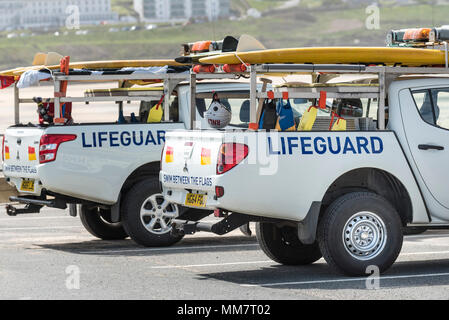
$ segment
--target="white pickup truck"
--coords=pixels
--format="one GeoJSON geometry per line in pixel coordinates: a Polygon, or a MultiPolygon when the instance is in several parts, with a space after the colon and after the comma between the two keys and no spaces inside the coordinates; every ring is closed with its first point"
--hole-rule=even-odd
{"type": "MultiPolygon", "coordinates": [[[[346,131],[329,131],[330,116],[318,115],[311,131],[278,132],[274,131],[191,131],[167,133],[160,177],[165,199],[176,204],[211,210],[225,219],[215,224],[209,224],[198,221],[174,220],[175,230],[183,235],[203,231],[225,234],[251,221],[257,222],[257,237],[263,251],[273,260],[283,264],[296,265],[310,264],[323,257],[334,270],[352,276],[364,275],[369,266],[374,265],[383,273],[395,262],[402,248],[403,230],[409,228],[449,228],[449,197],[447,185],[449,174],[449,78],[442,76],[424,76],[428,68],[417,68],[413,70],[422,77],[404,76],[397,78],[402,72],[411,73],[408,68],[392,67],[367,68],[364,72],[379,73],[379,78],[386,76],[378,86],[371,84],[366,87],[342,85],[327,86],[319,84],[290,91],[290,97],[319,98],[321,90],[328,92],[327,98],[333,100],[338,106],[340,88],[340,97],[358,97],[364,112],[356,117],[345,117],[348,126],[346,131]]],[[[274,98],[286,97],[281,92],[275,93],[274,98]]],[[[268,96],[258,93],[257,99],[268,96]]],[[[306,113],[310,104],[300,113],[306,113]]]]}
{"type": "MultiPolygon", "coordinates": [[[[6,130],[2,144],[3,160],[3,172],[8,182],[17,188],[20,193],[20,197],[12,197],[12,201],[26,204],[26,208],[16,208],[10,205],[6,208],[9,215],[38,212],[44,206],[66,209],[69,204],[73,216],[79,211],[82,223],[91,234],[99,238],[112,240],[130,237],[139,244],[147,246],[164,246],[174,244],[183,237],[171,234],[171,219],[180,216],[204,217],[204,212],[187,211],[166,201],[161,194],[159,181],[160,157],[165,139],[165,131],[190,128],[190,85],[181,83],[176,89],[170,104],[170,122],[146,124],[147,115],[141,117],[142,122],[125,124],[111,123],[75,123],[71,125],[15,125],[6,130]]],[[[237,116],[231,121],[231,126],[247,126],[249,119],[248,99],[238,98],[238,92],[248,97],[249,87],[248,82],[216,83],[207,80],[196,87],[197,108],[196,117],[199,127],[207,125],[207,121],[203,119],[203,114],[211,102],[213,92],[217,92],[223,101],[229,103],[237,116]],[[228,97],[226,93],[232,93],[232,97],[228,97]]]]}

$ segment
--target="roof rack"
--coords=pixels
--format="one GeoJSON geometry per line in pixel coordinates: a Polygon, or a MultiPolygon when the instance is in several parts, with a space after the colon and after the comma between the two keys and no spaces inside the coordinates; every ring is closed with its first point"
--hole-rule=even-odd
{"type": "Polygon", "coordinates": [[[378,130],[385,130],[385,105],[386,91],[392,81],[400,76],[407,75],[449,74],[449,68],[433,67],[399,67],[377,66],[353,65],[331,64],[320,65],[304,64],[263,64],[249,66],[250,72],[251,85],[250,100],[250,123],[257,123],[258,107],[258,100],[268,98],[300,98],[319,99],[322,91],[326,91],[329,98],[377,98],[379,102],[378,115],[378,130]],[[323,74],[327,73],[336,74],[372,74],[378,77],[378,86],[365,86],[361,85],[335,91],[335,87],[310,88],[307,93],[305,89],[300,91],[289,88],[282,88],[275,92],[257,92],[257,79],[259,75],[269,76],[270,73],[284,73],[288,74],[303,73],[318,73],[323,74]]]}
{"type": "MultiPolygon", "coordinates": [[[[188,73],[178,74],[173,73],[160,75],[151,73],[123,74],[113,75],[109,74],[95,75],[69,75],[59,72],[54,72],[52,78],[55,94],[52,101],[57,105],[67,102],[85,102],[83,103],[106,101],[116,102],[133,101],[150,101],[165,96],[164,111],[165,116],[164,121],[169,121],[169,99],[174,89],[182,82],[190,84],[191,99],[190,103],[191,111],[190,128],[195,130],[195,125],[196,88],[197,80],[218,79],[235,79],[242,76],[250,78],[250,122],[257,124],[259,101],[268,97],[277,98],[302,98],[319,99],[322,91],[326,91],[329,98],[379,98],[378,125],[380,130],[385,130],[385,104],[386,90],[391,82],[398,77],[406,75],[449,74],[449,68],[435,67],[401,67],[329,64],[262,64],[248,66],[248,72],[214,73],[204,73],[196,74],[192,70],[188,73]],[[378,78],[378,86],[362,85],[342,87],[336,90],[336,86],[311,87],[303,90],[283,87],[274,89],[271,93],[258,91],[258,77],[274,75],[280,74],[310,74],[314,75],[321,74],[372,74],[378,78]],[[159,91],[151,92],[141,95],[93,96],[73,97],[60,94],[63,82],[124,81],[131,81],[133,80],[159,80],[163,82],[163,92],[159,91]]],[[[20,121],[19,116],[19,104],[34,102],[30,99],[20,99],[19,90],[15,84],[14,90],[15,112],[15,121],[17,125],[20,121]]],[[[61,116],[59,108],[55,108],[55,119],[61,116]]]]}
{"type": "MultiPolygon", "coordinates": [[[[119,74],[113,75],[109,74],[93,75],[69,75],[59,72],[53,72],[51,80],[54,86],[54,97],[49,100],[58,106],[62,103],[70,102],[75,103],[106,102],[108,101],[122,103],[126,101],[146,101],[159,100],[164,96],[165,101],[164,106],[164,121],[169,121],[169,113],[170,97],[178,85],[183,82],[190,83],[190,87],[195,96],[197,80],[220,79],[236,79],[236,74],[204,74],[186,73],[178,74],[174,73],[164,74],[145,73],[125,74],[119,74]],[[132,81],[135,80],[155,80],[162,81],[164,90],[151,92],[140,95],[113,95],[115,96],[105,95],[101,96],[88,94],[81,97],[66,96],[65,94],[61,94],[61,89],[64,82],[71,83],[75,82],[80,83],[95,82],[132,81]]],[[[20,90],[15,82],[14,87],[14,116],[15,124],[20,124],[20,104],[36,103],[31,99],[20,99],[20,90]]],[[[54,118],[57,119],[61,117],[61,113],[60,108],[55,108],[55,113],[54,118]]],[[[190,124],[192,129],[195,120],[193,116],[190,124]]],[[[54,125],[61,125],[59,122],[54,125]]]]}

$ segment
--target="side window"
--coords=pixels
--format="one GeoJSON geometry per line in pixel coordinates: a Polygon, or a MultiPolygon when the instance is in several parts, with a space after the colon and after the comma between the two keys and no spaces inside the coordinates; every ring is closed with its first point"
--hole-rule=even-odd
{"type": "Polygon", "coordinates": [[[437,90],[436,93],[436,106],[435,104],[436,122],[437,126],[438,126],[445,129],[449,129],[449,89],[445,89],[443,90],[437,90]]]}
{"type": "Polygon", "coordinates": [[[448,87],[443,89],[431,89],[415,91],[412,92],[416,105],[421,116],[424,121],[432,125],[440,127],[445,129],[449,129],[449,91],[448,87]]]}
{"type": "Polygon", "coordinates": [[[433,108],[432,103],[430,96],[430,90],[424,90],[420,91],[414,91],[413,94],[414,99],[419,112],[421,116],[424,121],[430,124],[435,125],[435,120],[433,108]]]}

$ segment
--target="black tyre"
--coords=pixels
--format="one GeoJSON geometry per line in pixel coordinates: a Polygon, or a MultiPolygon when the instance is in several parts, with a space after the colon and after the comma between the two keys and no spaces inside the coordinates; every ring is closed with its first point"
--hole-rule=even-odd
{"type": "Polygon", "coordinates": [[[377,194],[365,192],[356,192],[342,196],[331,204],[321,218],[318,229],[318,239],[321,251],[328,264],[338,272],[350,276],[360,276],[367,275],[367,267],[372,266],[377,266],[380,272],[386,271],[396,260],[401,250],[403,241],[402,224],[399,216],[394,207],[385,199],[377,194]]]}
{"type": "Polygon", "coordinates": [[[105,240],[121,240],[127,238],[128,236],[121,223],[110,223],[110,210],[106,210],[95,206],[83,205],[82,204],[80,212],[80,218],[83,225],[89,233],[98,238],[105,240]]]}
{"type": "Polygon", "coordinates": [[[260,247],[268,257],[277,262],[286,265],[308,265],[314,263],[322,257],[318,244],[306,245],[302,244],[299,239],[297,233],[297,228],[288,226],[280,227],[272,223],[256,223],[256,234],[260,247]]]}
{"type": "Polygon", "coordinates": [[[152,247],[170,246],[180,241],[182,236],[172,234],[171,220],[179,216],[179,210],[177,206],[166,201],[160,192],[158,177],[149,177],[139,182],[130,189],[125,196],[122,208],[122,221],[126,231],[135,242],[143,246],[152,247]]]}

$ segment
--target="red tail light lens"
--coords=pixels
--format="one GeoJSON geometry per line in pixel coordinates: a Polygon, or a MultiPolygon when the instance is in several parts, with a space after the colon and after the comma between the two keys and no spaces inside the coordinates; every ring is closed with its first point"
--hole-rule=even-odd
{"type": "Polygon", "coordinates": [[[223,174],[227,172],[236,166],[240,163],[247,158],[249,152],[249,148],[247,145],[238,143],[223,143],[220,148],[218,156],[217,167],[217,174],[223,174]]]}
{"type": "Polygon", "coordinates": [[[72,141],[78,137],[76,135],[56,134],[48,134],[42,136],[40,140],[39,156],[39,160],[41,164],[51,162],[56,160],[56,155],[59,147],[61,143],[72,141]]]}
{"type": "Polygon", "coordinates": [[[224,195],[224,188],[220,186],[216,186],[215,189],[217,199],[220,198],[222,198],[224,195]]]}

